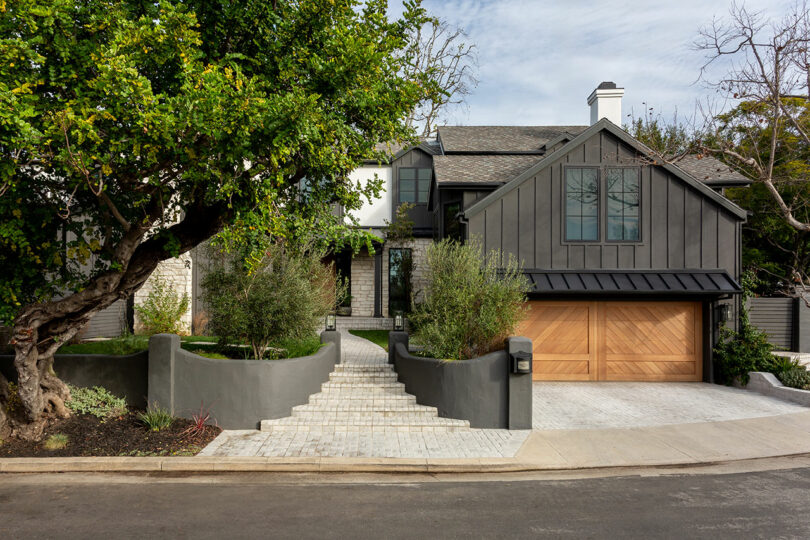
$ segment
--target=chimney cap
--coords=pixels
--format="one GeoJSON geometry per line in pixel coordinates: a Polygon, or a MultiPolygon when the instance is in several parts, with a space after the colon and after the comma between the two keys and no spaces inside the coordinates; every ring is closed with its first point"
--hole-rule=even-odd
{"type": "Polygon", "coordinates": [[[616,83],[611,81],[603,81],[598,85],[597,89],[616,89],[617,87],[616,83]]]}

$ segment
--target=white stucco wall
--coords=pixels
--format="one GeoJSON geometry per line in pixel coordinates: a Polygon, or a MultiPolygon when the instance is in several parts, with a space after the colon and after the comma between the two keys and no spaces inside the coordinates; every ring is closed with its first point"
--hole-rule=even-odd
{"type": "Polygon", "coordinates": [[[350,213],[359,220],[359,225],[366,227],[380,227],[385,226],[385,220],[391,220],[392,212],[393,183],[392,178],[392,168],[388,166],[363,166],[351,172],[349,177],[354,184],[358,182],[365,187],[369,181],[374,179],[375,175],[383,181],[383,190],[378,198],[369,203],[367,199],[363,198],[363,206],[359,209],[350,213]]]}

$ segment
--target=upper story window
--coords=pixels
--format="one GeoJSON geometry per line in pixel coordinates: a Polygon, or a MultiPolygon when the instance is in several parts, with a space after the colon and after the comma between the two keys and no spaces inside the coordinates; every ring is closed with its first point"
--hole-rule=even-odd
{"type": "Polygon", "coordinates": [[[399,203],[419,203],[426,204],[428,201],[432,173],[432,169],[428,168],[399,168],[399,203]]]}
{"type": "Polygon", "coordinates": [[[639,215],[639,171],[635,168],[608,168],[606,173],[607,189],[607,225],[606,229],[608,241],[636,241],[640,240],[639,215]]]}
{"type": "Polygon", "coordinates": [[[598,241],[599,237],[598,217],[598,201],[599,191],[598,186],[599,170],[595,168],[575,167],[565,168],[565,241],[598,241]]]}

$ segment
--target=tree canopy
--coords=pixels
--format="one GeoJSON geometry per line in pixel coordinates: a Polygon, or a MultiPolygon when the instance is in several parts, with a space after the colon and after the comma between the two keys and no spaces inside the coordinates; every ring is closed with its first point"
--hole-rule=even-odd
{"type": "Polygon", "coordinates": [[[59,383],[46,381],[48,369],[36,358],[49,358],[61,342],[71,338],[93,314],[140,287],[161,260],[183,253],[223,229],[247,246],[260,246],[263,239],[314,229],[327,241],[349,237],[361,241],[329,208],[336,203],[350,210],[380,190],[380,184],[352,185],[347,175],[364,160],[383,158],[380,143],[409,140],[413,135],[404,120],[436,87],[426,75],[405,71],[407,35],[428,20],[418,2],[408,2],[402,20],[389,21],[386,0],[0,0],[0,266],[7,270],[0,276],[0,320],[13,324],[21,396],[27,417],[32,420],[50,403],[58,409],[59,383]]]}

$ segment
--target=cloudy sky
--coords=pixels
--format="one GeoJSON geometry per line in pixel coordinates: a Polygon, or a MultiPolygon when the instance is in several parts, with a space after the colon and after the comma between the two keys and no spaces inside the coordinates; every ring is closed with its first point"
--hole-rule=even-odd
{"type": "MultiPolygon", "coordinates": [[[[642,113],[645,101],[669,121],[677,109],[680,117],[693,115],[696,101],[712,94],[703,83],[697,81],[704,56],[692,47],[700,27],[711,23],[712,17],[727,15],[730,0],[679,0],[675,1],[645,0],[486,0],[425,0],[424,5],[432,13],[464,28],[479,49],[479,85],[469,100],[469,111],[457,111],[450,120],[450,124],[499,125],[588,124],[590,114],[585,99],[600,81],[614,81],[626,90],[622,113],[642,113]]],[[[788,0],[748,0],[745,6],[781,18],[787,8],[788,0]]],[[[393,12],[401,11],[401,0],[389,0],[393,12]]]]}

